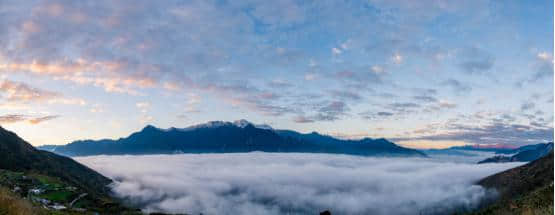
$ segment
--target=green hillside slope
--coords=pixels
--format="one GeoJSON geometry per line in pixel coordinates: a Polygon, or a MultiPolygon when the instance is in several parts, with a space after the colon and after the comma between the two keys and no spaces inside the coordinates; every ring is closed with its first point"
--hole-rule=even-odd
{"type": "Polygon", "coordinates": [[[554,171],[553,156],[553,152],[537,160],[522,166],[511,169],[485,178],[477,183],[487,188],[493,188],[497,190],[499,194],[497,200],[490,205],[472,214],[481,215],[489,214],[498,215],[508,215],[513,214],[534,215],[553,214],[553,177],[554,171]]]}

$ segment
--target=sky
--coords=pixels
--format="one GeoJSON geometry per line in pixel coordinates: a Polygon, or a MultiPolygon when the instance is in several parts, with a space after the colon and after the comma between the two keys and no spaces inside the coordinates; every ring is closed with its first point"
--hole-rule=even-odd
{"type": "Polygon", "coordinates": [[[63,144],[76,140],[124,137],[148,124],[163,128],[188,126],[215,120],[230,121],[244,119],[278,128],[309,132],[314,131],[343,138],[384,137],[406,146],[418,148],[437,148],[468,144],[492,144],[504,146],[516,146],[553,140],[553,1],[443,0],[296,1],[292,0],[260,1],[247,0],[135,1],[62,1],[0,0],[0,125],[15,132],[34,145],[63,144]]]}

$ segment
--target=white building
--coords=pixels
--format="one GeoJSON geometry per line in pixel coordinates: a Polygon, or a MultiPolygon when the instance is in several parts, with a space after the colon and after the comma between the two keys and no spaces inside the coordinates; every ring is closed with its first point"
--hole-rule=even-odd
{"type": "Polygon", "coordinates": [[[59,204],[55,204],[49,207],[52,207],[50,208],[57,210],[62,210],[67,208],[63,205],[59,204]]]}
{"type": "Polygon", "coordinates": [[[33,194],[39,194],[43,191],[40,189],[30,189],[29,192],[33,194]]]}

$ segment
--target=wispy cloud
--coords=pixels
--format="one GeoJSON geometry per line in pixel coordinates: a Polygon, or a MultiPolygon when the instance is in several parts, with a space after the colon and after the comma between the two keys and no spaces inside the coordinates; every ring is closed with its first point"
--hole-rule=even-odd
{"type": "Polygon", "coordinates": [[[359,114],[361,117],[367,120],[373,120],[371,121],[378,120],[382,120],[387,119],[395,115],[394,113],[390,112],[383,111],[377,112],[367,111],[359,114]]]}
{"type": "Polygon", "coordinates": [[[75,98],[70,98],[66,97],[59,93],[30,86],[28,84],[21,82],[6,80],[0,80],[0,98],[1,98],[0,102],[9,103],[17,103],[21,104],[36,103],[61,104],[78,105],[85,105],[86,103],[83,99],[75,98]]]}
{"type": "Polygon", "coordinates": [[[294,122],[301,123],[307,123],[319,121],[333,121],[338,120],[342,117],[348,115],[349,108],[345,102],[339,101],[329,101],[331,102],[326,102],[319,104],[315,114],[309,115],[299,115],[293,118],[294,122]]]}
{"type": "Polygon", "coordinates": [[[472,90],[472,87],[467,84],[461,82],[461,81],[454,79],[450,78],[442,82],[441,85],[451,87],[453,91],[457,94],[463,94],[468,92],[472,90]]]}
{"type": "Polygon", "coordinates": [[[362,96],[354,92],[349,91],[345,90],[332,90],[330,93],[332,96],[338,99],[345,100],[361,100],[362,98],[362,96]]]}
{"type": "Polygon", "coordinates": [[[47,116],[32,118],[27,121],[32,124],[38,124],[42,122],[58,118],[60,116],[56,115],[49,115],[51,116],[47,116]]]}
{"type": "Polygon", "coordinates": [[[469,74],[482,74],[486,72],[492,68],[495,62],[495,58],[488,52],[481,48],[474,47],[468,48],[462,51],[460,56],[461,60],[459,64],[460,68],[465,72],[469,74]]]}
{"type": "Polygon", "coordinates": [[[55,115],[51,115],[35,117],[33,116],[18,114],[10,114],[6,115],[0,115],[0,124],[8,124],[26,121],[27,122],[34,125],[60,117],[61,116],[55,115]]]}
{"type": "Polygon", "coordinates": [[[413,137],[391,138],[394,141],[413,141],[418,140],[441,141],[459,141],[476,144],[493,144],[516,145],[521,145],[534,144],[544,142],[549,142],[553,141],[553,127],[536,127],[529,125],[525,125],[513,123],[491,122],[492,123],[480,126],[453,123],[447,125],[447,131],[439,132],[432,132],[437,134],[413,137]]]}
{"type": "Polygon", "coordinates": [[[305,116],[299,115],[300,116],[295,116],[293,119],[294,122],[299,123],[311,123],[316,121],[310,118],[305,116]]]}
{"type": "Polygon", "coordinates": [[[51,91],[43,90],[36,88],[34,88],[24,83],[20,82],[16,82],[8,80],[2,80],[0,83],[0,88],[2,96],[5,100],[10,101],[19,101],[23,102],[38,101],[47,101],[55,99],[60,97],[61,95],[57,93],[51,91]]]}
{"type": "Polygon", "coordinates": [[[4,124],[13,123],[26,120],[27,118],[28,117],[24,115],[12,114],[10,115],[6,115],[0,116],[0,123],[4,124]]]}
{"type": "Polygon", "coordinates": [[[437,99],[437,98],[430,96],[414,96],[413,98],[416,100],[423,102],[430,103],[439,101],[437,99]]]}
{"type": "Polygon", "coordinates": [[[535,82],[541,80],[548,80],[546,79],[552,80],[553,78],[553,72],[554,66],[553,68],[554,63],[553,56],[551,53],[545,52],[539,52],[537,55],[538,62],[534,65],[536,71],[533,75],[530,80],[531,82],[535,82]]]}

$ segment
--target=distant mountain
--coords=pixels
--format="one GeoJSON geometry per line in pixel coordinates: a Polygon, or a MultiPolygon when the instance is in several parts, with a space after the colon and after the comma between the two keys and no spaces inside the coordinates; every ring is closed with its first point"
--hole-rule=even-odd
{"type": "MultiPolygon", "coordinates": [[[[551,143],[538,143],[540,144],[536,144],[526,145],[513,149],[505,151],[500,151],[495,154],[516,154],[520,152],[530,150],[534,150],[540,148],[542,148],[551,143]]],[[[552,143],[551,144],[552,146],[552,143]]]]}
{"type": "Polygon", "coordinates": [[[22,172],[34,172],[54,177],[57,177],[69,183],[88,191],[91,194],[105,195],[108,191],[107,185],[112,181],[91,169],[77,162],[72,159],[49,152],[38,150],[15,134],[0,127],[0,169],[22,172]]]}
{"type": "Polygon", "coordinates": [[[485,159],[479,162],[479,164],[484,163],[489,163],[512,162],[527,162],[535,160],[540,158],[552,151],[553,147],[553,142],[549,143],[545,143],[532,145],[528,145],[512,150],[516,154],[512,156],[506,156],[500,155],[485,159]]]}
{"type": "Polygon", "coordinates": [[[455,149],[449,148],[445,149],[427,149],[422,151],[428,155],[444,155],[463,156],[477,156],[476,154],[472,154],[474,153],[468,151],[455,149]]]}
{"type": "Polygon", "coordinates": [[[506,146],[492,145],[494,146],[482,145],[477,144],[475,145],[456,146],[445,149],[443,150],[460,150],[473,151],[490,152],[494,152],[499,154],[512,152],[515,149],[511,148],[507,148],[506,146]]]}
{"type": "Polygon", "coordinates": [[[266,125],[256,125],[245,120],[231,122],[214,121],[185,128],[178,128],[162,129],[149,125],[138,132],[134,133],[127,137],[114,140],[89,140],[77,141],[61,146],[42,146],[38,148],[61,154],[72,156],[81,156],[106,154],[110,155],[123,154],[159,154],[182,153],[223,153],[259,151],[270,152],[296,152],[344,154],[368,156],[414,156],[425,157],[424,153],[416,150],[402,147],[383,139],[373,139],[367,138],[359,140],[343,140],[315,133],[304,134],[289,130],[275,130],[266,125]]]}
{"type": "Polygon", "coordinates": [[[541,158],[525,165],[514,168],[485,178],[479,181],[478,184],[489,189],[495,189],[498,195],[495,201],[487,206],[473,213],[476,214],[553,214],[553,180],[554,170],[553,149],[549,153],[541,158]]]}

